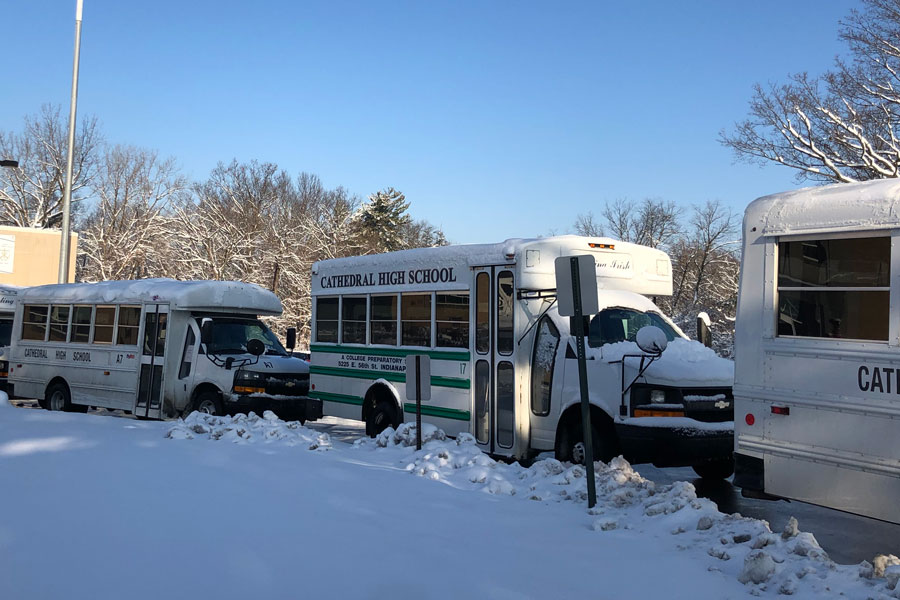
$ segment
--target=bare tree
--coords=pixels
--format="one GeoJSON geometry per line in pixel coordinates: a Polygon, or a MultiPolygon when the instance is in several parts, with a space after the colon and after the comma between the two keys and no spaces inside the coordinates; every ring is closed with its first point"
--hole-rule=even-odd
{"type": "Polygon", "coordinates": [[[836,68],[816,78],[804,73],[792,75],[785,85],[755,86],[751,100],[749,118],[736,124],[733,133],[720,132],[720,142],[733,149],[740,160],[762,164],[772,162],[796,169],[798,181],[849,182],[900,176],[900,43],[900,0],[863,0],[864,10],[853,10],[848,18],[841,22],[841,37],[849,46],[850,60],[836,60],[836,68]]]}
{"type": "Polygon", "coordinates": [[[625,199],[618,199],[611,204],[607,202],[602,213],[614,238],[655,248],[666,247],[675,239],[679,229],[679,221],[682,211],[674,202],[648,198],[637,204],[625,199]]]}
{"type": "Polygon", "coordinates": [[[587,213],[581,213],[577,215],[574,227],[574,232],[578,235],[593,237],[601,237],[605,234],[602,225],[596,221],[592,211],[588,211],[587,213]]]}
{"type": "Polygon", "coordinates": [[[187,179],[179,172],[174,159],[160,160],[154,151],[128,146],[106,148],[93,187],[98,203],[86,218],[80,233],[80,250],[85,258],[79,277],[85,280],[131,279],[152,276],[173,276],[178,274],[174,267],[168,237],[171,231],[170,206],[185,200],[188,189],[187,179]]]}
{"type": "MultiPolygon", "coordinates": [[[[19,169],[0,169],[0,224],[40,228],[59,227],[61,223],[67,149],[67,123],[61,117],[59,107],[44,105],[37,115],[25,117],[23,133],[0,132],[0,154],[19,160],[19,169]]],[[[72,186],[72,213],[77,214],[84,193],[91,182],[97,160],[97,152],[101,137],[96,118],[82,119],[82,124],[76,131],[72,186]]]]}

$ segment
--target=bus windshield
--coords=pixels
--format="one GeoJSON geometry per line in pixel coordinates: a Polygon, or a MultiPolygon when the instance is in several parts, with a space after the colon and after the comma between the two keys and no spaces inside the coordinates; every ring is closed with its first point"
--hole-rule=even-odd
{"type": "Polygon", "coordinates": [[[277,338],[266,325],[256,319],[225,318],[213,317],[212,341],[208,349],[209,354],[242,354],[247,353],[247,342],[252,339],[257,339],[265,345],[265,355],[275,355],[286,356],[287,352],[277,338]]]}
{"type": "Polygon", "coordinates": [[[624,308],[610,308],[602,311],[591,319],[589,327],[589,346],[597,347],[607,344],[625,341],[634,342],[638,330],[645,326],[651,325],[660,328],[664,333],[669,341],[674,340],[678,335],[675,331],[659,314],[651,312],[645,312],[624,308]]]}

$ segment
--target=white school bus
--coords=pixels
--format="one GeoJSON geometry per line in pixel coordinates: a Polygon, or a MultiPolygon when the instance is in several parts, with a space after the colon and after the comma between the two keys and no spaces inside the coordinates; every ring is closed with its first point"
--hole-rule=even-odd
{"type": "Polygon", "coordinates": [[[734,392],[736,402],[735,481],[745,495],[794,499],[900,523],[900,335],[900,183],[896,179],[863,183],[831,185],[763,197],[748,205],[743,224],[743,252],[736,329],[736,368],[734,392]]]}
{"type": "Polygon", "coordinates": [[[0,285],[0,390],[4,391],[8,391],[8,359],[15,305],[15,301],[19,293],[23,288],[18,286],[6,285],[0,285]]]}
{"type": "MultiPolygon", "coordinates": [[[[320,412],[320,403],[308,399],[308,363],[290,356],[275,335],[257,317],[282,313],[281,303],[274,294],[255,285],[231,281],[179,281],[163,279],[142,280],[36,286],[20,292],[16,300],[10,360],[10,386],[18,397],[37,398],[44,409],[86,412],[89,406],[127,410],[142,418],[161,418],[185,414],[194,410],[215,414],[271,410],[289,419],[314,419],[320,412]]],[[[288,331],[289,347],[296,333],[288,331]]]]}
{"type": "Polygon", "coordinates": [[[731,391],[733,365],[687,337],[645,296],[672,294],[671,267],[665,252],[605,238],[563,236],[531,240],[515,239],[496,244],[447,246],[320,261],[312,266],[313,319],[311,345],[311,396],[322,401],[325,414],[363,420],[370,436],[413,417],[416,407],[405,400],[405,355],[426,353],[431,359],[431,400],[422,404],[422,417],[453,435],[470,432],[485,451],[498,456],[527,459],[542,451],[554,451],[561,459],[580,461],[583,457],[577,361],[568,319],[559,316],[556,306],[554,258],[582,254],[595,257],[600,313],[592,316],[588,368],[596,457],[606,460],[620,453],[633,461],[670,465],[693,465],[706,476],[721,477],[730,475],[733,438],[731,391]],[[689,355],[674,340],[656,363],[640,353],[634,342],[636,331],[645,325],[655,325],[693,351],[706,351],[713,357],[702,364],[680,360],[689,355]]]}

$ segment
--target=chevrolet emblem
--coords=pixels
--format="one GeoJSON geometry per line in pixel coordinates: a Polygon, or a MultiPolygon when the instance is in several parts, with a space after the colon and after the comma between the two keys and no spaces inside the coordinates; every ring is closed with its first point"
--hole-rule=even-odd
{"type": "Polygon", "coordinates": [[[295,385],[296,384],[292,381],[289,381],[285,383],[286,388],[287,387],[294,387],[295,385]]]}
{"type": "Polygon", "coordinates": [[[725,409],[729,407],[730,406],[730,402],[722,400],[718,401],[714,404],[715,408],[720,409],[725,409]]]}

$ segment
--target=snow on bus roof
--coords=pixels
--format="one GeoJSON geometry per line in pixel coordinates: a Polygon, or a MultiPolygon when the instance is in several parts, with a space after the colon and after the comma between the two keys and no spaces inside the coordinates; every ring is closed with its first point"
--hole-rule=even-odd
{"type": "Polygon", "coordinates": [[[763,235],[775,235],[882,229],[900,228],[900,179],[883,179],[859,183],[845,183],[806,188],[762,197],[752,202],[745,211],[744,228],[759,227],[763,235]]]}
{"type": "Polygon", "coordinates": [[[282,312],[281,303],[274,293],[254,284],[236,281],[184,281],[169,279],[142,279],[122,281],[106,281],[95,283],[53,284],[27,288],[18,295],[24,301],[107,303],[122,302],[157,302],[170,303],[173,309],[221,311],[225,309],[252,312],[258,315],[276,315],[282,312]]]}
{"type": "Polygon", "coordinates": [[[331,259],[314,263],[313,274],[324,262],[331,268],[349,268],[360,266],[392,265],[397,263],[410,264],[420,263],[427,264],[435,260],[464,262],[471,266],[492,265],[509,262],[524,250],[537,248],[555,251],[557,256],[564,256],[574,250],[590,250],[589,244],[613,246],[618,250],[637,252],[657,253],[668,258],[663,251],[606,237],[589,237],[573,235],[563,235],[543,238],[511,238],[499,243],[475,244],[464,244],[403,250],[385,253],[331,259]]]}

